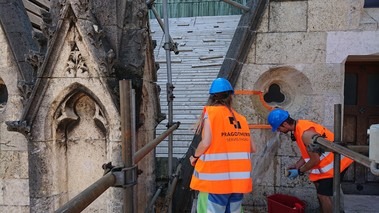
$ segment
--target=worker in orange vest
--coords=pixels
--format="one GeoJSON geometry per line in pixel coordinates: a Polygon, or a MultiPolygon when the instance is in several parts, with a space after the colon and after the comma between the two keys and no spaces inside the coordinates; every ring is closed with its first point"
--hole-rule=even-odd
{"type": "Polygon", "coordinates": [[[242,201],[244,193],[248,193],[252,191],[252,168],[251,153],[255,151],[256,147],[250,136],[250,130],[246,118],[235,111],[231,106],[234,91],[229,81],[223,78],[217,78],[212,83],[209,91],[210,97],[208,104],[204,107],[201,119],[202,121],[202,139],[190,159],[191,165],[195,166],[190,185],[191,189],[199,191],[197,203],[197,213],[221,213],[225,212],[238,213],[242,212],[242,201]]]}
{"type": "MultiPolygon", "coordinates": [[[[334,172],[333,166],[334,156],[333,152],[312,151],[308,151],[307,147],[311,144],[313,144],[313,137],[323,137],[333,143],[334,139],[334,135],[331,131],[319,124],[308,120],[295,120],[291,118],[288,112],[282,109],[276,108],[269,113],[268,117],[268,121],[272,128],[273,133],[274,132],[278,131],[282,133],[286,133],[291,132],[292,140],[296,141],[301,153],[301,158],[293,165],[288,168],[288,177],[294,180],[297,176],[302,175],[306,172],[309,172],[309,180],[315,184],[318,199],[323,213],[332,213],[333,180],[334,172]]],[[[354,162],[351,159],[341,155],[341,163],[340,165],[341,179],[349,166],[354,162]]]]}

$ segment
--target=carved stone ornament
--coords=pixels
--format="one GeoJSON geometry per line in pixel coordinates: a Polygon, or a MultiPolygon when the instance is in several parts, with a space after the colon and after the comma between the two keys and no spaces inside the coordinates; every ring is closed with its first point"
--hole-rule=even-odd
{"type": "Polygon", "coordinates": [[[9,131],[14,131],[19,132],[27,136],[30,132],[31,127],[27,125],[26,121],[6,121],[7,129],[9,131]]]}
{"type": "Polygon", "coordinates": [[[65,101],[57,111],[57,116],[55,119],[57,124],[57,128],[56,132],[57,136],[57,141],[59,142],[66,143],[67,141],[67,130],[69,126],[73,125],[78,122],[79,118],[74,111],[74,110],[71,106],[65,105],[68,103],[66,102],[65,101]]]}
{"type": "Polygon", "coordinates": [[[34,87],[34,83],[30,82],[22,81],[18,81],[18,82],[17,86],[21,93],[22,100],[23,106],[25,106],[32,92],[34,87]]]}
{"type": "Polygon", "coordinates": [[[105,59],[101,59],[100,65],[99,67],[101,72],[105,74],[106,75],[110,75],[114,74],[114,65],[116,60],[115,59],[115,54],[113,50],[114,49],[110,49],[106,54],[105,59]]]}
{"type": "Polygon", "coordinates": [[[84,58],[78,49],[76,45],[75,45],[71,53],[70,54],[68,61],[66,65],[66,75],[70,77],[79,77],[88,76],[88,70],[89,70],[85,62],[85,60],[84,58]]]}
{"type": "Polygon", "coordinates": [[[37,71],[38,69],[42,64],[44,59],[44,55],[40,54],[39,52],[33,51],[30,50],[28,54],[26,56],[26,61],[33,67],[34,71],[37,71]]]}
{"type": "MultiPolygon", "coordinates": [[[[104,31],[101,29],[100,29],[98,25],[94,24],[93,23],[92,27],[86,27],[86,30],[88,33],[91,44],[93,44],[96,48],[100,48],[102,45],[102,40],[105,36],[104,31]]],[[[86,26],[88,26],[87,24],[86,26]]]]}
{"type": "Polygon", "coordinates": [[[33,31],[32,34],[33,39],[38,43],[40,48],[39,51],[41,53],[45,53],[47,48],[47,41],[48,43],[47,39],[44,34],[39,32],[33,31]]]}
{"type": "Polygon", "coordinates": [[[41,12],[41,16],[43,21],[41,25],[41,30],[47,39],[50,40],[55,32],[56,31],[56,27],[53,24],[51,14],[48,12],[41,12]]]}
{"type": "Polygon", "coordinates": [[[100,107],[96,103],[95,108],[95,113],[93,118],[97,126],[102,132],[106,133],[108,125],[108,123],[100,107]]]}
{"type": "Polygon", "coordinates": [[[72,3],[75,8],[76,8],[79,15],[87,15],[88,17],[88,12],[90,11],[89,4],[89,0],[73,0],[72,3]]]}
{"type": "Polygon", "coordinates": [[[80,93],[75,93],[70,96],[64,101],[62,102],[60,106],[55,113],[54,119],[57,125],[56,134],[57,141],[63,143],[67,143],[69,133],[74,130],[81,121],[85,123],[81,125],[88,125],[90,122],[89,121],[93,119],[94,123],[99,130],[105,135],[107,131],[107,121],[99,105],[89,96],[83,93],[79,92],[80,93]],[[91,119],[86,121],[85,117],[89,117],[91,119]]]}
{"type": "Polygon", "coordinates": [[[67,0],[59,0],[58,4],[59,10],[59,15],[61,18],[64,14],[64,8],[67,4],[67,0]]]}

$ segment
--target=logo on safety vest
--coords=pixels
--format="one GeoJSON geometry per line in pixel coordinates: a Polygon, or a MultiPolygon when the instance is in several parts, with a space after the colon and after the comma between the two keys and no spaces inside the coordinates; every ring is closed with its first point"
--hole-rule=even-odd
{"type": "Polygon", "coordinates": [[[228,142],[237,142],[250,141],[250,132],[248,131],[241,131],[242,129],[240,122],[238,121],[233,117],[228,117],[229,119],[229,123],[234,126],[233,127],[229,127],[228,126],[226,131],[222,131],[221,133],[221,137],[225,137],[225,140],[228,142]],[[233,130],[233,128],[234,127],[235,130],[233,130]]]}
{"type": "Polygon", "coordinates": [[[233,126],[237,129],[241,129],[241,126],[239,121],[238,121],[233,117],[229,117],[229,120],[230,124],[235,125],[233,126]]]}

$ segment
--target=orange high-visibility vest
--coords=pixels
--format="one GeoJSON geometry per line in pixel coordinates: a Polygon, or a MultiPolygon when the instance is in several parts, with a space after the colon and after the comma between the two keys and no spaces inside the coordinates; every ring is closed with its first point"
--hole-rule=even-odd
{"type": "MultiPolygon", "coordinates": [[[[329,130],[319,124],[313,122],[308,120],[297,120],[296,127],[294,133],[295,138],[303,159],[307,162],[310,160],[309,153],[308,155],[307,149],[302,139],[302,136],[305,131],[311,128],[314,128],[316,132],[320,134],[321,136],[325,136],[325,139],[331,142],[335,141],[334,140],[334,134],[329,130]]],[[[309,177],[310,181],[315,181],[326,178],[333,178],[334,172],[333,168],[334,154],[331,152],[325,152],[320,155],[320,160],[319,164],[313,167],[310,171],[309,177]]],[[[353,161],[349,158],[341,155],[341,159],[340,170],[341,172],[347,168],[353,161]]]]}
{"type": "Polygon", "coordinates": [[[245,117],[233,111],[235,119],[227,107],[223,106],[206,106],[204,109],[204,114],[207,113],[210,124],[212,137],[210,146],[198,159],[195,166],[190,185],[192,189],[215,194],[244,193],[252,192],[252,181],[251,172],[252,168],[251,155],[251,151],[250,130],[245,117]]]}

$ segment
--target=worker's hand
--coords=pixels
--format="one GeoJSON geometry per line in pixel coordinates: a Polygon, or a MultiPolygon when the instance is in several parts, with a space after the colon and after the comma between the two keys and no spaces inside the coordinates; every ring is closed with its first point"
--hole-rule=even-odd
{"type": "Polygon", "coordinates": [[[289,170],[288,171],[288,178],[292,180],[296,178],[298,175],[299,177],[299,170],[297,169],[291,169],[289,170]]]}
{"type": "Polygon", "coordinates": [[[192,166],[196,166],[195,165],[197,161],[199,159],[192,156],[189,158],[189,159],[192,166]]]}

